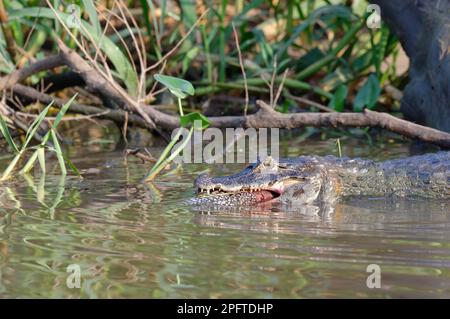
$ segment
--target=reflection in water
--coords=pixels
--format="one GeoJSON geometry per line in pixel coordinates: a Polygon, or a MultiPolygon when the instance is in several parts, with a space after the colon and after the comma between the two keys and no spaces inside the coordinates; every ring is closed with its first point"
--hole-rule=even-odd
{"type": "MultiPolygon", "coordinates": [[[[71,176],[21,177],[0,186],[0,297],[62,297],[66,298],[127,297],[155,298],[166,297],[194,298],[199,297],[294,297],[450,297],[450,217],[448,213],[448,202],[396,199],[354,198],[333,207],[284,207],[274,204],[233,211],[214,209],[202,212],[196,211],[182,203],[195,194],[191,183],[200,172],[211,170],[211,174],[228,174],[240,169],[243,165],[187,165],[149,185],[136,185],[147,169],[137,160],[123,157],[120,153],[97,153],[80,150],[78,156],[72,156],[76,165],[86,173],[83,180],[71,176]],[[366,267],[373,262],[381,266],[381,289],[368,289],[366,267]],[[68,289],[66,266],[77,263],[81,268],[81,289],[68,289]]],[[[378,158],[406,155],[407,151],[400,146],[377,152],[378,158]]],[[[329,154],[332,146],[315,143],[301,150],[318,154],[329,154]]],[[[374,156],[374,148],[343,149],[346,154],[374,156]]],[[[290,156],[299,155],[288,150],[290,156]]]]}

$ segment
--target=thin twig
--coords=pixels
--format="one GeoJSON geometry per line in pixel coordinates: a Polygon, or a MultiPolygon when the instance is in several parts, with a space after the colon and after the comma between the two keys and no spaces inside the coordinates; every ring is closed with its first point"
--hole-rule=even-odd
{"type": "MultiPolygon", "coordinates": [[[[60,120],[63,121],[75,121],[86,120],[91,119],[97,117],[101,117],[111,112],[111,110],[107,110],[94,114],[87,115],[73,116],[65,116],[60,120]]],[[[15,114],[24,117],[36,118],[40,115],[21,112],[15,112],[15,114]]],[[[56,117],[47,117],[49,116],[45,117],[45,120],[50,122],[56,119],[56,117]]]]}
{"type": "Polygon", "coordinates": [[[147,72],[155,68],[165,61],[169,56],[173,54],[192,32],[199,23],[204,16],[208,13],[209,9],[206,10],[206,11],[201,14],[201,15],[191,27],[185,35],[179,40],[177,44],[156,63],[146,69],[146,73],[147,72]]]}
{"type": "Polygon", "coordinates": [[[275,108],[274,101],[274,89],[275,81],[277,70],[277,59],[275,55],[273,65],[273,70],[270,85],[270,105],[274,108],[275,108]]]}
{"type": "MultiPolygon", "coordinates": [[[[95,115],[98,117],[110,120],[122,125],[127,120],[126,118],[125,111],[121,110],[108,110],[108,112],[103,114],[105,110],[97,107],[74,102],[69,106],[69,111],[73,113],[78,113],[90,116],[91,115],[95,115]]],[[[36,89],[19,84],[16,84],[11,88],[14,94],[31,101],[38,101],[44,104],[48,104],[54,100],[54,107],[60,107],[67,102],[63,100],[38,91],[36,89]]],[[[139,116],[134,114],[128,116],[129,122],[137,126],[144,128],[148,128],[148,126],[144,120],[139,116]]]]}
{"type": "Polygon", "coordinates": [[[232,26],[234,34],[236,46],[237,48],[240,66],[243,77],[245,92],[245,97],[244,116],[248,115],[247,114],[248,107],[249,101],[249,95],[248,90],[247,79],[245,70],[242,57],[241,50],[240,48],[238,35],[235,27],[234,22],[232,22],[232,26]]]}
{"type": "Polygon", "coordinates": [[[154,163],[158,161],[156,160],[158,159],[154,158],[145,148],[146,154],[144,154],[140,151],[142,150],[138,148],[136,149],[126,149],[124,152],[126,156],[132,155],[135,156],[140,159],[144,162],[149,162],[154,163]]]}
{"type": "Polygon", "coordinates": [[[284,73],[283,74],[282,81],[281,79],[280,86],[278,88],[276,95],[274,99],[272,107],[275,108],[278,100],[281,94],[284,84],[285,81],[288,73],[289,69],[286,69],[284,73]]]}
{"type": "Polygon", "coordinates": [[[336,112],[336,111],[326,106],[316,102],[302,97],[298,97],[288,93],[287,93],[284,95],[288,98],[296,101],[302,103],[312,106],[313,106],[325,112],[336,112]]]}

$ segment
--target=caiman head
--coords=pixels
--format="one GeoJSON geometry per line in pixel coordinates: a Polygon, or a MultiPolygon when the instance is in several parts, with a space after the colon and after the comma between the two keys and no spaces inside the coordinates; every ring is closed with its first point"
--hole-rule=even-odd
{"type": "Polygon", "coordinates": [[[271,156],[265,159],[249,166],[239,173],[230,176],[218,177],[211,177],[206,174],[203,174],[197,177],[194,183],[197,192],[199,196],[191,201],[192,204],[207,205],[234,206],[249,205],[271,201],[278,201],[286,203],[298,203],[303,204],[310,203],[316,200],[319,195],[321,189],[323,178],[317,162],[311,157],[300,157],[298,161],[286,160],[275,161],[271,156]]]}

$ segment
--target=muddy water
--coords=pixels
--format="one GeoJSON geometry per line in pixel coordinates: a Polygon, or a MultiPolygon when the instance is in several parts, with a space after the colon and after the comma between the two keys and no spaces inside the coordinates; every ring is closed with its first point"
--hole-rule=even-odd
{"type": "MultiPolygon", "coordinates": [[[[135,158],[124,159],[121,153],[112,151],[113,147],[86,145],[71,151],[71,156],[77,167],[87,170],[83,181],[72,176],[62,179],[49,168],[49,173],[44,180],[37,174],[27,179],[20,177],[0,186],[0,297],[101,298],[127,297],[146,298],[180,297],[189,298],[250,297],[254,298],[399,297],[450,297],[450,218],[448,203],[419,200],[388,200],[372,198],[358,198],[339,205],[331,215],[321,211],[285,210],[275,206],[249,212],[197,212],[181,204],[195,194],[191,182],[201,172],[208,171],[212,174],[228,174],[242,168],[242,164],[216,165],[190,164],[159,179],[157,183],[144,188],[135,186],[148,168],[135,158]],[[379,265],[381,288],[367,288],[367,267],[372,264],[379,265]],[[80,288],[69,288],[67,284],[77,284],[66,269],[70,264],[80,268],[80,288]]],[[[343,142],[343,154],[378,159],[403,157],[410,153],[407,145],[386,143],[376,147],[352,142],[343,142]]],[[[332,142],[297,142],[292,140],[282,148],[282,155],[317,154],[336,154],[336,148],[332,142]]],[[[0,166],[3,170],[8,158],[2,157],[0,166]]]]}

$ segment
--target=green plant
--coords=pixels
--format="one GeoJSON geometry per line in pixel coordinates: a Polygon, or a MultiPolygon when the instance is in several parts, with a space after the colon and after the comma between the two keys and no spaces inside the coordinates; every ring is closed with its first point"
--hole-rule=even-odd
{"type": "Polygon", "coordinates": [[[194,126],[194,121],[200,121],[201,124],[199,129],[204,129],[209,126],[209,122],[207,118],[198,112],[194,112],[184,115],[184,113],[181,100],[185,98],[189,95],[195,95],[195,90],[192,84],[185,80],[174,77],[159,74],[155,74],[154,79],[165,86],[171,93],[177,97],[180,117],[180,128],[162,153],[155,164],[147,175],[145,176],[144,181],[150,181],[154,179],[164,167],[165,167],[180,153],[190,140],[193,130],[198,128],[194,126]],[[183,142],[177,149],[173,150],[175,144],[179,139],[182,133],[182,128],[186,126],[191,125],[187,138],[183,142]],[[172,154],[168,154],[172,151],[172,154]]]}
{"type": "Polygon", "coordinates": [[[16,154],[7,167],[0,178],[0,181],[4,181],[10,178],[19,161],[25,154],[28,150],[35,150],[29,158],[25,165],[22,168],[20,172],[24,174],[29,172],[34,166],[37,159],[44,174],[46,170],[45,159],[45,149],[56,153],[62,175],[67,175],[66,162],[70,168],[76,175],[80,175],[78,171],[74,165],[63,153],[57,136],[56,129],[68,109],[76,96],[75,94],[69,101],[62,106],[49,130],[43,137],[41,143],[35,146],[28,146],[40,127],[53,103],[53,102],[47,105],[44,109],[36,118],[30,126],[25,135],[25,141],[20,148],[18,147],[9,131],[5,120],[0,113],[0,130],[5,139],[15,154],[16,154]],[[51,139],[54,145],[50,145],[49,141],[51,139]]]}

